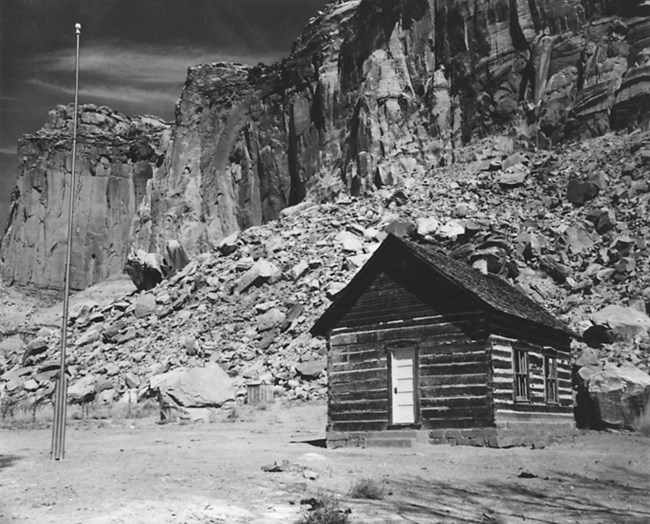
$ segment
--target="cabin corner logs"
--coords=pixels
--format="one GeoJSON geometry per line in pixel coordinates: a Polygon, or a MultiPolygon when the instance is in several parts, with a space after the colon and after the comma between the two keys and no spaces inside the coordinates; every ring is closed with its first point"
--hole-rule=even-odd
{"type": "MultiPolygon", "coordinates": [[[[389,240],[387,249],[379,250],[318,322],[313,331],[327,329],[329,382],[327,442],[330,447],[370,444],[377,439],[408,435],[431,442],[488,446],[539,445],[574,434],[570,364],[569,357],[570,332],[527,318],[517,318],[486,305],[469,290],[445,278],[444,272],[416,258],[409,260],[413,252],[405,241],[389,240]],[[399,254],[400,245],[408,249],[399,254]]],[[[471,268],[462,268],[478,284],[485,277],[471,268]]],[[[520,293],[511,287],[506,293],[520,293]]]]}

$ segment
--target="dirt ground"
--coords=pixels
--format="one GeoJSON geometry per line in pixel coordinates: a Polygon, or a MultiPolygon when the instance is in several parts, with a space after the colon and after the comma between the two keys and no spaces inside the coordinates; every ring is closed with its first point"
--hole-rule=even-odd
{"type": "Polygon", "coordinates": [[[524,448],[500,449],[422,445],[406,449],[324,449],[325,406],[321,404],[288,405],[277,402],[266,409],[243,409],[234,422],[159,425],[154,416],[144,419],[71,421],[68,428],[65,460],[56,462],[49,459],[51,429],[0,429],[0,523],[10,523],[193,523],[294,523],[306,509],[300,500],[332,494],[340,498],[341,508],[351,509],[351,523],[515,522],[600,523],[650,522],[650,439],[625,433],[591,433],[579,436],[574,443],[551,446],[538,451],[524,448]],[[385,485],[384,499],[364,502],[349,497],[352,485],[368,477],[385,485]],[[264,472],[261,467],[286,460],[292,465],[286,472],[264,472]]]}

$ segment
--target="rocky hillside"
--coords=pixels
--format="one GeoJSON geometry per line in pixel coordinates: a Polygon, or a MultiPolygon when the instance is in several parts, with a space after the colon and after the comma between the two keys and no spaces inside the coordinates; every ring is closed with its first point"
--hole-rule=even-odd
{"type": "MultiPolygon", "coordinates": [[[[290,398],[311,399],[325,394],[324,341],[311,338],[307,331],[355,271],[367,260],[388,232],[415,238],[421,243],[439,245],[458,259],[500,275],[561,317],[590,343],[576,342],[574,352],[579,365],[629,364],[650,370],[650,320],[645,313],[650,294],[650,226],[648,222],[650,146],[650,132],[637,132],[630,135],[610,135],[552,151],[516,152],[511,138],[490,138],[459,150],[459,163],[405,179],[394,187],[380,189],[367,198],[341,197],[335,202],[319,204],[308,201],[280,212],[279,219],[228,237],[209,252],[198,256],[184,269],[149,292],[135,293],[107,303],[90,304],[72,313],[69,368],[73,393],[90,390],[104,401],[119,399],[130,401],[151,395],[150,379],[163,372],[208,361],[218,362],[232,377],[241,396],[247,382],[265,380],[290,398]]],[[[5,399],[44,400],[51,396],[57,366],[58,334],[32,325],[31,332],[24,327],[0,343],[0,390],[5,399]]]]}
{"type": "MultiPolygon", "coordinates": [[[[124,233],[124,223],[134,215],[131,235],[136,247],[162,253],[168,240],[179,240],[191,255],[211,249],[231,233],[275,219],[283,208],[300,202],[309,194],[318,199],[330,199],[343,192],[355,196],[420,175],[436,176],[433,169],[458,159],[460,145],[495,131],[509,134],[521,144],[549,145],[567,139],[583,138],[646,123],[649,113],[650,9],[645,1],[546,0],[486,2],[407,0],[353,0],[332,2],[308,24],[289,57],[276,65],[251,67],[229,64],[206,64],[190,68],[177,108],[171,138],[160,166],[148,172],[145,192],[136,196],[137,212],[122,194],[119,226],[115,229],[106,199],[96,199],[90,221],[124,233]]],[[[44,217],[43,203],[25,188],[16,195],[14,216],[8,243],[19,247],[4,250],[5,266],[17,282],[54,285],[54,274],[30,269],[59,241],[23,225],[23,216],[44,217]],[[22,259],[7,254],[22,249],[22,259]]],[[[95,281],[87,276],[118,266],[122,246],[115,240],[96,243],[81,237],[80,266],[74,270],[76,286],[95,281]]],[[[23,147],[35,149],[40,156],[56,155],[55,143],[27,137],[23,147]]],[[[121,165],[120,152],[106,161],[121,165]]]]}
{"type": "MultiPolygon", "coordinates": [[[[154,117],[132,118],[103,107],[88,105],[80,107],[78,131],[78,173],[75,206],[75,224],[72,247],[71,285],[73,289],[82,289],[121,271],[128,251],[131,220],[146,191],[146,185],[158,164],[169,137],[169,125],[154,117]]],[[[62,290],[66,248],[73,122],[71,106],[59,106],[50,112],[48,122],[37,134],[24,136],[18,146],[19,163],[17,182],[13,196],[9,226],[0,244],[0,266],[5,283],[62,290]]]]}

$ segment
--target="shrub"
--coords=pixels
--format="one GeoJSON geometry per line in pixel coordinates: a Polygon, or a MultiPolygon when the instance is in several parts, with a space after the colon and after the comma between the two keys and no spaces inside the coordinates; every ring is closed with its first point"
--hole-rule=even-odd
{"type": "Polygon", "coordinates": [[[650,436],[650,402],[645,408],[644,412],[634,421],[633,425],[633,429],[637,432],[643,434],[641,435],[650,436]]]}
{"type": "Polygon", "coordinates": [[[360,480],[353,485],[350,492],[350,496],[357,499],[380,500],[384,498],[384,485],[371,478],[366,478],[360,480]]]}
{"type": "Polygon", "coordinates": [[[349,524],[349,514],[340,508],[339,501],[332,496],[327,496],[318,499],[312,506],[312,509],[306,512],[296,524],[349,524]]]}

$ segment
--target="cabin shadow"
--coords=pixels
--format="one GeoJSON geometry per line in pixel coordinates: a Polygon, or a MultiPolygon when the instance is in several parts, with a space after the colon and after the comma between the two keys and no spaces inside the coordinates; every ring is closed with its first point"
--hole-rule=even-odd
{"type": "Polygon", "coordinates": [[[615,476],[626,478],[625,482],[609,478],[593,478],[577,474],[553,473],[546,477],[527,479],[514,478],[498,482],[486,482],[479,485],[464,486],[460,483],[439,482],[427,480],[420,477],[406,477],[390,480],[390,486],[393,495],[386,500],[387,509],[408,520],[415,521],[437,519],[444,522],[481,523],[511,522],[515,519],[549,524],[562,521],[620,522],[641,523],[650,522],[650,512],[646,500],[650,474],[640,474],[620,467],[615,476]]]}
{"type": "Polygon", "coordinates": [[[307,445],[319,448],[326,448],[327,446],[325,437],[321,439],[301,440],[292,441],[289,443],[294,444],[307,444],[307,445]]]}

